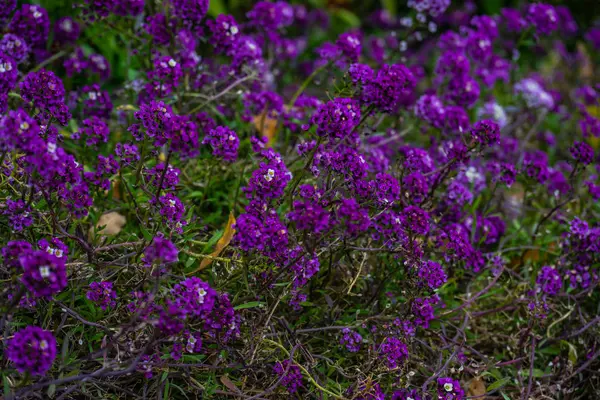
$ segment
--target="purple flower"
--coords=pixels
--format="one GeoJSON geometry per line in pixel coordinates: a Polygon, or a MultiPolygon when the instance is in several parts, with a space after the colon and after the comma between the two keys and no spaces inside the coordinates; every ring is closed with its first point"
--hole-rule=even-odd
{"type": "Polygon", "coordinates": [[[552,109],[554,106],[554,99],[536,80],[529,78],[525,78],[517,83],[514,87],[515,93],[521,95],[529,108],[539,108],[552,109]]]}
{"type": "Polygon", "coordinates": [[[10,17],[17,6],[17,1],[15,0],[1,0],[0,3],[0,27],[4,27],[6,22],[10,19],[10,17]]]}
{"type": "Polygon", "coordinates": [[[284,378],[280,381],[280,385],[286,388],[289,393],[296,393],[301,386],[302,388],[302,375],[300,369],[297,365],[291,364],[289,360],[285,360],[282,362],[277,362],[273,368],[273,371],[279,376],[284,378]]]}
{"type": "Polygon", "coordinates": [[[241,35],[239,27],[233,16],[224,14],[217,16],[215,20],[210,20],[206,22],[212,34],[211,43],[214,46],[216,51],[228,54],[231,54],[234,45],[241,35]]]}
{"type": "Polygon", "coordinates": [[[157,264],[170,264],[178,261],[178,250],[174,244],[170,240],[159,235],[154,237],[153,241],[144,251],[143,261],[148,265],[157,264]]]}
{"type": "Polygon", "coordinates": [[[475,123],[471,129],[471,134],[474,140],[484,146],[489,146],[494,144],[499,143],[500,134],[500,130],[499,125],[495,122],[491,120],[483,120],[475,123]]]}
{"type": "Polygon", "coordinates": [[[327,231],[331,225],[330,220],[330,213],[317,202],[310,200],[299,201],[297,200],[293,202],[293,210],[288,214],[288,218],[295,223],[296,229],[309,232],[310,233],[319,234],[327,231]]]}
{"type": "Polygon", "coordinates": [[[365,231],[370,227],[371,223],[368,210],[361,208],[354,198],[345,198],[340,201],[340,205],[336,211],[336,217],[343,227],[344,236],[354,237],[365,231]]]}
{"type": "Polygon", "coordinates": [[[26,39],[31,46],[38,48],[44,48],[48,38],[50,23],[47,11],[42,6],[27,4],[23,4],[19,10],[14,14],[8,28],[9,32],[26,39]]]}
{"type": "Polygon", "coordinates": [[[7,344],[5,355],[14,365],[17,370],[21,373],[28,373],[35,376],[43,376],[51,367],[56,357],[56,340],[54,336],[51,332],[35,326],[27,326],[27,327],[15,333],[13,338],[7,344]]]}
{"type": "Polygon", "coordinates": [[[311,119],[311,123],[317,126],[316,132],[318,136],[323,136],[327,135],[333,139],[340,139],[344,138],[352,133],[355,127],[359,124],[361,116],[360,107],[356,100],[345,98],[338,98],[323,104],[316,110],[311,119]]]}
{"type": "Polygon", "coordinates": [[[418,275],[419,285],[428,287],[431,291],[439,288],[447,281],[447,277],[445,272],[442,266],[435,262],[431,261],[427,261],[418,267],[417,277],[418,275]]]}
{"type": "Polygon", "coordinates": [[[544,266],[539,272],[536,281],[536,287],[537,292],[542,292],[549,295],[553,296],[557,295],[560,291],[562,287],[562,280],[560,274],[553,267],[549,266],[544,266]]]}
{"type": "Polygon", "coordinates": [[[353,331],[348,328],[344,328],[342,331],[342,336],[340,339],[340,344],[346,347],[347,350],[351,352],[358,352],[363,341],[362,336],[358,333],[353,331]]]}
{"type": "Polygon", "coordinates": [[[239,139],[236,133],[231,129],[225,126],[218,126],[208,132],[207,136],[203,139],[202,144],[209,144],[213,149],[213,156],[221,158],[226,161],[232,162],[236,160],[238,155],[239,139]]]}
{"type": "Polygon", "coordinates": [[[170,56],[158,56],[153,61],[154,68],[147,73],[148,79],[151,81],[148,87],[150,92],[159,97],[164,97],[169,95],[178,85],[183,74],[180,63],[170,56]]]}
{"type": "Polygon", "coordinates": [[[407,6],[414,9],[420,13],[427,13],[434,17],[441,15],[450,5],[451,0],[409,0],[407,6]]]}
{"type": "Polygon", "coordinates": [[[452,101],[457,105],[462,106],[469,107],[477,101],[480,95],[480,87],[476,80],[467,75],[456,76],[449,81],[448,88],[447,98],[452,101]]]}
{"type": "Polygon", "coordinates": [[[416,101],[414,108],[415,115],[419,118],[429,123],[433,126],[437,128],[443,127],[446,119],[445,113],[445,109],[440,99],[434,95],[423,95],[416,101]]]}
{"type": "Polygon", "coordinates": [[[4,93],[8,92],[13,89],[16,84],[18,72],[17,65],[13,59],[6,54],[0,51],[0,92],[4,93]]]}
{"type": "MultiPolygon", "coordinates": [[[[8,33],[4,35],[0,41],[0,53],[3,53],[14,60],[17,64],[25,61],[29,54],[30,50],[29,45],[20,37],[16,35],[8,33]]],[[[7,69],[6,65],[3,69],[7,69]]]]}
{"type": "Polygon", "coordinates": [[[174,300],[174,304],[182,310],[187,315],[203,318],[211,312],[215,304],[215,300],[217,296],[217,292],[207,283],[196,277],[192,277],[182,281],[175,285],[171,291],[174,300]]]}
{"type": "Polygon", "coordinates": [[[20,199],[15,201],[8,198],[5,203],[5,208],[2,212],[2,214],[8,216],[9,222],[12,228],[17,232],[23,231],[23,229],[32,225],[33,221],[31,214],[32,211],[30,206],[27,205],[24,201],[20,199]]]}
{"type": "Polygon", "coordinates": [[[110,99],[110,94],[106,91],[102,90],[98,84],[95,84],[83,87],[81,98],[83,102],[83,113],[87,116],[94,116],[105,119],[109,119],[113,109],[113,105],[110,99]]]}
{"type": "Polygon", "coordinates": [[[271,30],[276,30],[288,26],[293,23],[294,16],[293,9],[287,2],[283,1],[272,2],[266,1],[259,1],[254,6],[246,15],[248,18],[251,25],[256,28],[268,31],[271,30]]]}
{"type": "Polygon", "coordinates": [[[594,151],[592,147],[588,144],[584,142],[575,141],[573,145],[570,149],[571,153],[575,159],[577,161],[585,165],[591,164],[594,159],[594,151]]]}
{"type": "Polygon", "coordinates": [[[506,26],[509,31],[516,32],[520,32],[524,30],[527,26],[527,22],[518,10],[511,8],[503,8],[501,11],[502,20],[506,26]]]}
{"type": "Polygon", "coordinates": [[[395,391],[392,395],[392,396],[391,400],[422,400],[422,398],[416,389],[408,390],[410,389],[402,389],[398,391],[395,391]]]}
{"type": "Polygon", "coordinates": [[[22,254],[19,258],[20,263],[23,270],[21,281],[28,290],[36,297],[42,297],[49,298],[53,295],[63,290],[67,285],[67,277],[65,263],[65,259],[56,257],[42,250],[22,254]]]}
{"type": "Polygon", "coordinates": [[[535,28],[538,33],[544,35],[549,35],[555,30],[557,30],[559,25],[559,19],[554,7],[548,4],[542,3],[529,4],[527,11],[527,19],[535,28]]]}
{"type": "Polygon", "coordinates": [[[96,303],[100,306],[102,310],[106,310],[108,307],[112,308],[116,306],[116,301],[117,296],[116,292],[113,288],[112,282],[103,281],[105,282],[93,282],[89,285],[89,289],[86,294],[86,298],[96,303]]]}
{"type": "Polygon", "coordinates": [[[80,35],[81,29],[78,23],[70,17],[66,16],[56,21],[54,28],[54,39],[58,42],[63,44],[72,43],[76,42],[80,35]]]}
{"type": "Polygon", "coordinates": [[[27,74],[25,78],[20,84],[21,95],[26,101],[31,102],[37,108],[43,109],[54,116],[64,126],[71,117],[64,102],[65,90],[62,81],[53,72],[42,69],[36,72],[31,72],[27,74]]]}
{"type": "Polygon", "coordinates": [[[410,96],[416,85],[416,80],[412,72],[404,65],[398,63],[393,65],[383,65],[373,79],[369,80],[363,87],[362,100],[365,104],[373,106],[383,111],[390,112],[394,112],[402,102],[406,98],[410,96]]]}
{"type": "Polygon", "coordinates": [[[105,80],[109,78],[111,73],[110,66],[107,59],[103,55],[97,54],[90,54],[88,58],[88,65],[91,72],[97,74],[101,80],[105,80]]]}
{"type": "Polygon", "coordinates": [[[6,246],[2,248],[2,256],[4,260],[4,264],[9,267],[16,270],[21,268],[20,259],[21,255],[27,254],[32,251],[32,247],[30,243],[23,241],[9,241],[6,246]]]}
{"type": "Polygon", "coordinates": [[[351,63],[356,63],[359,59],[362,48],[361,42],[361,38],[359,34],[355,32],[347,32],[340,35],[335,44],[337,48],[341,50],[343,56],[347,58],[351,63]]]}
{"type": "Polygon", "coordinates": [[[434,310],[433,305],[437,303],[438,299],[435,296],[427,298],[418,298],[414,300],[411,306],[411,310],[414,317],[414,324],[423,328],[428,328],[430,321],[434,319],[434,310]]]}
{"type": "Polygon", "coordinates": [[[400,218],[403,224],[412,232],[419,235],[425,235],[429,232],[430,226],[430,218],[429,213],[422,209],[416,206],[407,206],[400,214],[400,218]]]}
{"type": "Polygon", "coordinates": [[[94,146],[100,143],[106,143],[108,140],[110,132],[107,124],[102,120],[95,116],[90,117],[82,121],[82,127],[79,133],[73,136],[74,140],[80,138],[85,139],[86,146],[94,146]]]}
{"type": "Polygon", "coordinates": [[[147,182],[155,187],[158,187],[160,183],[164,174],[164,178],[162,182],[162,189],[174,189],[179,182],[179,175],[181,171],[169,164],[166,173],[165,170],[165,163],[159,163],[154,167],[148,170],[147,174],[149,178],[147,182]]]}
{"type": "Polygon", "coordinates": [[[461,400],[465,398],[464,390],[460,387],[460,383],[456,380],[451,378],[445,377],[447,378],[438,378],[437,382],[438,386],[438,399],[443,400],[461,400]]]}
{"type": "Polygon", "coordinates": [[[394,337],[387,337],[381,345],[379,349],[380,357],[385,359],[386,366],[390,369],[395,369],[401,366],[405,362],[409,355],[407,346],[403,342],[398,339],[394,337]]]}
{"type": "Polygon", "coordinates": [[[243,190],[249,199],[255,197],[267,199],[275,199],[282,196],[285,188],[291,179],[291,174],[287,169],[282,160],[274,159],[267,163],[261,162],[258,169],[253,172],[248,184],[243,190]]]}
{"type": "Polygon", "coordinates": [[[40,249],[46,252],[50,255],[60,259],[64,257],[65,261],[68,257],[69,249],[67,245],[61,240],[57,238],[53,238],[48,241],[47,239],[43,239],[39,240],[37,244],[40,249]]]}

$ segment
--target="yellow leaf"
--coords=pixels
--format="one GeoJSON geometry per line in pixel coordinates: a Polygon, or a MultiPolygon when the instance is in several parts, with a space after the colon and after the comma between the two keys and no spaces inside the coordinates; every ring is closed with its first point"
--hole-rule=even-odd
{"type": "MultiPolygon", "coordinates": [[[[597,151],[600,147],[600,138],[594,137],[595,136],[590,136],[585,140],[597,151]]],[[[596,118],[600,118],[600,107],[598,106],[588,106],[587,108],[587,112],[592,116],[596,118]]]]}
{"type": "Polygon", "coordinates": [[[486,394],[486,386],[482,379],[479,377],[474,377],[470,382],[468,388],[467,396],[472,397],[480,397],[486,394]]]}
{"type": "Polygon", "coordinates": [[[267,136],[268,140],[266,147],[271,147],[276,137],[277,129],[277,119],[272,118],[267,115],[266,111],[263,111],[262,113],[253,117],[253,121],[254,125],[257,130],[262,136],[267,136]]]}
{"type": "Polygon", "coordinates": [[[126,218],[122,215],[117,212],[109,212],[101,216],[98,222],[95,227],[91,227],[89,233],[90,237],[94,237],[95,229],[103,228],[97,232],[98,235],[109,236],[118,234],[126,223],[126,218]]]}
{"type": "MultiPolygon", "coordinates": [[[[233,226],[235,224],[236,220],[232,212],[230,212],[229,218],[222,237],[218,241],[215,247],[215,249],[210,255],[213,257],[218,257],[224,249],[228,246],[232,239],[235,233],[233,226]]],[[[203,270],[211,264],[213,260],[208,258],[202,260],[199,268],[195,272],[203,270]]]]}

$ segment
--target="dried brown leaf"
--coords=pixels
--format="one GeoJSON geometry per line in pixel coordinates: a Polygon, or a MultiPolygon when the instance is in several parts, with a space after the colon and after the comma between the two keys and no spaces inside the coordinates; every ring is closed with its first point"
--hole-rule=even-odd
{"type": "Polygon", "coordinates": [[[89,235],[93,236],[95,232],[95,229],[101,229],[96,233],[99,235],[109,236],[118,234],[126,223],[126,218],[122,215],[117,212],[109,212],[101,216],[98,222],[95,227],[90,228],[89,235]]]}
{"type": "MultiPolygon", "coordinates": [[[[471,397],[471,396],[475,397],[476,396],[481,396],[485,395],[486,391],[486,386],[483,380],[479,377],[474,377],[470,382],[468,386],[467,396],[471,397]]],[[[484,399],[484,396],[480,398],[484,399]]]]}
{"type": "MultiPolygon", "coordinates": [[[[209,255],[213,257],[218,257],[224,249],[228,246],[232,239],[235,233],[233,226],[235,224],[236,220],[232,212],[231,211],[222,237],[218,241],[215,247],[215,250],[209,255]]],[[[211,264],[213,260],[205,257],[202,261],[198,270],[203,270],[211,264]]]]}

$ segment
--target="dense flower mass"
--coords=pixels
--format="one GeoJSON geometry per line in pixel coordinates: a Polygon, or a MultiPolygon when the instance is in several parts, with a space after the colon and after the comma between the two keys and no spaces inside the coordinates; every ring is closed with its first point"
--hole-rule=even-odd
{"type": "Polygon", "coordinates": [[[0,343],[3,396],[10,399],[131,398],[193,398],[413,400],[596,398],[600,381],[600,290],[600,32],[596,10],[574,2],[409,0],[404,1],[174,0],[85,0],[64,8],[59,2],[0,1],[0,343]]]}
{"type": "Polygon", "coordinates": [[[22,373],[26,372],[35,376],[40,375],[45,375],[52,365],[56,357],[57,351],[57,345],[56,340],[52,333],[35,326],[29,326],[15,333],[13,338],[8,342],[6,350],[6,356],[14,365],[17,370],[22,373]]]}

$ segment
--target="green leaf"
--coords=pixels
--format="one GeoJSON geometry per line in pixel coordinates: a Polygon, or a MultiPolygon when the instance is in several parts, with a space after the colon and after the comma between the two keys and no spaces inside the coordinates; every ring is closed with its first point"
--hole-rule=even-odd
{"type": "Polygon", "coordinates": [[[563,340],[561,340],[560,345],[561,343],[561,348],[563,347],[567,347],[568,349],[568,358],[570,362],[574,365],[576,364],[578,356],[577,351],[577,350],[574,345],[573,346],[570,342],[563,340]]]}
{"type": "Polygon", "coordinates": [[[498,380],[487,387],[487,391],[489,392],[496,389],[501,387],[508,383],[511,379],[507,377],[504,378],[499,380],[498,380]]]}
{"type": "Polygon", "coordinates": [[[336,9],[334,15],[337,17],[347,24],[348,26],[353,28],[358,27],[360,26],[361,22],[360,23],[360,18],[358,17],[352,12],[348,10],[344,9],[336,9]]]}
{"type": "Polygon", "coordinates": [[[218,15],[227,13],[227,11],[224,3],[223,0],[210,0],[209,5],[208,15],[212,17],[217,17],[218,15]]]}
{"type": "Polygon", "coordinates": [[[397,13],[397,4],[396,0],[381,0],[382,5],[384,9],[388,11],[391,16],[395,16],[397,13]]]}
{"type": "Polygon", "coordinates": [[[505,400],[511,400],[504,392],[500,392],[504,399],[505,400]]]}
{"type": "Polygon", "coordinates": [[[264,305],[266,303],[258,301],[253,301],[251,302],[245,303],[234,307],[234,310],[249,309],[249,308],[260,307],[264,305]]]}

